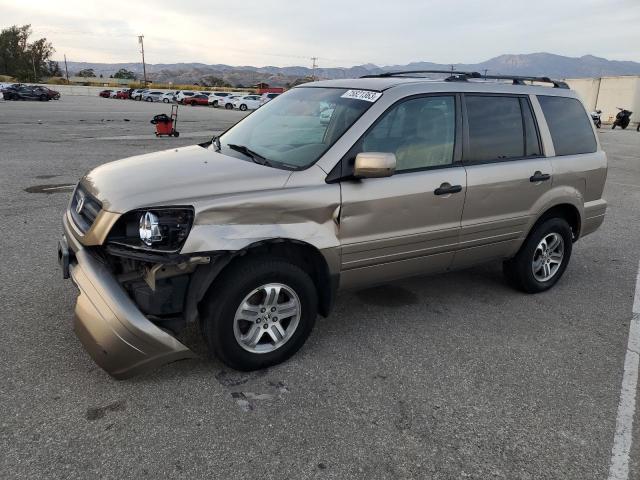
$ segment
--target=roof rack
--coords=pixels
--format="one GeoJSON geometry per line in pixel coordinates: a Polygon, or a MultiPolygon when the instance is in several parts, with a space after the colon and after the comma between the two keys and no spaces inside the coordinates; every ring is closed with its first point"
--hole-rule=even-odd
{"type": "Polygon", "coordinates": [[[568,84],[564,81],[552,79],[548,77],[519,76],[509,75],[483,75],[478,72],[457,71],[443,70],[413,70],[411,71],[394,71],[362,76],[361,78],[386,78],[390,77],[408,75],[428,73],[445,74],[451,75],[444,80],[447,81],[466,81],[470,79],[484,79],[511,80],[514,85],[526,85],[525,81],[545,83],[552,83],[554,88],[558,88],[569,89],[568,84]]]}
{"type": "Polygon", "coordinates": [[[448,70],[411,70],[409,71],[397,71],[385,72],[378,74],[372,74],[363,76],[359,78],[385,78],[397,76],[420,74],[428,73],[443,74],[450,75],[444,81],[464,81],[468,78],[480,78],[483,76],[477,72],[454,71],[448,70]]]}
{"type": "Polygon", "coordinates": [[[545,83],[549,83],[553,84],[554,88],[570,89],[567,83],[563,81],[557,80],[552,79],[548,77],[518,76],[508,75],[483,75],[482,78],[490,79],[507,80],[512,80],[514,85],[526,85],[524,81],[538,82],[545,83]]]}

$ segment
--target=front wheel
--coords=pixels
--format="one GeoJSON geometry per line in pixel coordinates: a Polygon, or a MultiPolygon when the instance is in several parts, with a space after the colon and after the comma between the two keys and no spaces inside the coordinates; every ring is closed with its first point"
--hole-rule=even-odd
{"type": "Polygon", "coordinates": [[[238,370],[249,371],[267,367],[283,362],[299,350],[312,331],[317,314],[317,294],[314,283],[306,271],[284,259],[247,256],[218,279],[207,295],[203,308],[204,333],[210,349],[227,365],[238,370]]]}
{"type": "Polygon", "coordinates": [[[165,98],[164,100],[163,98],[163,103],[167,103],[168,104],[169,103],[169,99],[165,98]]]}
{"type": "Polygon", "coordinates": [[[515,287],[527,293],[538,293],[549,289],[561,278],[569,262],[572,251],[572,231],[567,221],[562,218],[549,218],[535,227],[528,237],[524,244],[514,258],[504,262],[503,269],[507,280],[515,287]]]}
{"type": "Polygon", "coordinates": [[[225,109],[233,109],[233,105],[231,104],[225,104],[225,109]]]}
{"type": "Polygon", "coordinates": [[[240,105],[239,109],[242,111],[246,111],[247,109],[247,105],[243,104],[241,105],[240,105]]]}

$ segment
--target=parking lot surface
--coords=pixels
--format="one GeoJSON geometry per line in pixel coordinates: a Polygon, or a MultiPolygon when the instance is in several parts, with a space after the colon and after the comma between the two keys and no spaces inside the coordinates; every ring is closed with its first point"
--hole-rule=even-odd
{"type": "MultiPolygon", "coordinates": [[[[610,205],[603,228],[575,244],[571,262],[561,282],[549,292],[531,296],[514,291],[505,284],[498,263],[435,277],[417,278],[367,290],[342,294],[331,317],[319,319],[307,344],[289,362],[267,370],[247,374],[229,370],[214,358],[180,361],[127,381],[115,381],[92,362],[73,333],[71,319],[76,292],[70,281],[63,281],[56,260],[56,245],[71,187],[84,172],[98,165],[127,156],[202,142],[239,120],[245,114],[202,107],[180,107],[179,138],[154,138],[151,116],[170,110],[166,105],[68,95],[57,102],[0,102],[0,294],[2,309],[0,316],[0,475],[4,478],[240,478],[280,479],[413,478],[604,479],[608,476],[640,250],[640,133],[603,129],[599,136],[611,162],[605,196],[610,205]]],[[[629,478],[640,479],[640,421],[636,413],[629,478]]]]}

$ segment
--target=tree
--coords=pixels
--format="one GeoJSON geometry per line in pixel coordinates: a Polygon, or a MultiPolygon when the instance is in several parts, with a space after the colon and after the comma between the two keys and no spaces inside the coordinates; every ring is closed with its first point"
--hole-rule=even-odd
{"type": "Polygon", "coordinates": [[[48,75],[51,77],[59,77],[63,76],[63,74],[57,61],[48,61],[48,75]]]}
{"type": "Polygon", "coordinates": [[[113,76],[113,78],[120,79],[129,79],[133,80],[137,79],[135,73],[124,68],[122,68],[116,72],[113,76]]]}
{"type": "Polygon", "coordinates": [[[4,29],[0,32],[0,73],[15,77],[20,81],[38,81],[44,76],[48,76],[49,72],[49,60],[54,51],[53,45],[44,38],[39,39],[29,44],[29,38],[32,34],[30,25],[25,25],[21,27],[15,26],[4,29]]]}
{"type": "Polygon", "coordinates": [[[231,87],[231,84],[230,84],[221,78],[217,77],[213,75],[206,75],[201,78],[201,82],[204,86],[211,87],[231,87]]]}
{"type": "Polygon", "coordinates": [[[80,70],[77,74],[78,77],[96,77],[95,73],[93,69],[89,68],[90,69],[84,69],[80,70]]]}

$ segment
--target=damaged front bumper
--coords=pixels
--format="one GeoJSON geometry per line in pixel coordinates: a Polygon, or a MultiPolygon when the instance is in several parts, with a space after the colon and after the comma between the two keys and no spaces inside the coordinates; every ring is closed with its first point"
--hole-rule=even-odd
{"type": "Polygon", "coordinates": [[[75,308],[74,317],[74,329],[83,346],[98,365],[115,378],[124,379],[154,368],[159,365],[186,358],[193,358],[197,356],[186,346],[148,320],[138,308],[105,265],[77,241],[72,232],[67,214],[63,218],[64,235],[58,247],[58,255],[64,275],[68,271],[73,281],[80,291],[75,308]]]}

